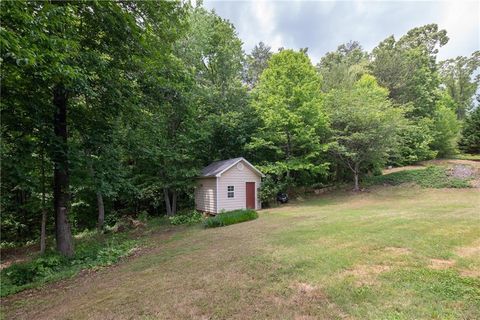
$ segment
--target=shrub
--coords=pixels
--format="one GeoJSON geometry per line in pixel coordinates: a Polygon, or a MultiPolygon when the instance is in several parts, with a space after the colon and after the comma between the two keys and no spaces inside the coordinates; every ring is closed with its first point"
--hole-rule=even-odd
{"type": "Polygon", "coordinates": [[[292,178],[284,177],[280,178],[271,174],[267,174],[263,180],[260,189],[260,199],[263,205],[267,207],[272,203],[275,203],[278,192],[286,192],[294,186],[294,182],[292,178]]]}
{"type": "Polygon", "coordinates": [[[399,134],[398,146],[394,146],[391,152],[389,163],[397,166],[401,166],[435,158],[438,153],[430,148],[430,146],[434,140],[434,133],[432,129],[433,125],[433,120],[426,118],[424,118],[417,121],[408,121],[403,127],[399,134]]]}
{"type": "Polygon", "coordinates": [[[385,175],[366,178],[365,185],[384,184],[397,185],[410,182],[415,183],[424,188],[469,188],[470,186],[467,180],[448,176],[446,168],[431,166],[424,169],[400,171],[385,175]]]}
{"type": "Polygon", "coordinates": [[[14,264],[2,270],[0,274],[2,282],[0,296],[6,296],[28,288],[36,287],[44,283],[60,279],[71,276],[84,269],[100,266],[104,266],[112,264],[116,262],[122,257],[128,254],[136,243],[135,240],[130,240],[126,235],[113,235],[106,240],[104,235],[99,235],[95,233],[90,234],[86,233],[83,239],[77,246],[75,256],[71,258],[64,257],[54,252],[48,252],[44,255],[33,258],[31,261],[14,264]]]}
{"type": "Polygon", "coordinates": [[[169,218],[170,223],[173,225],[184,225],[182,224],[192,225],[200,222],[204,219],[201,213],[195,210],[191,210],[189,211],[180,213],[174,216],[170,217],[169,218]]]}
{"type": "Polygon", "coordinates": [[[251,220],[258,218],[258,214],[255,210],[249,209],[241,209],[237,210],[221,213],[213,217],[207,218],[204,223],[205,228],[211,228],[225,226],[251,220]]]}

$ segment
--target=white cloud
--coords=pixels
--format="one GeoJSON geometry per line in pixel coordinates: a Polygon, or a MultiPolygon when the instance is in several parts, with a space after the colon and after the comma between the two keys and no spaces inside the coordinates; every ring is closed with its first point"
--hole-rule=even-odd
{"type": "Polygon", "coordinates": [[[467,55],[475,50],[480,50],[480,2],[474,1],[454,1],[442,3],[442,13],[438,23],[440,28],[446,29],[450,40],[439,52],[439,58],[444,59],[454,57],[460,55],[467,55]]]}
{"type": "Polygon", "coordinates": [[[439,58],[443,59],[460,55],[469,55],[475,50],[479,50],[480,1],[439,1],[435,2],[417,1],[272,1],[265,0],[255,1],[205,1],[206,8],[214,8],[219,15],[231,21],[236,27],[240,37],[244,43],[245,52],[249,52],[257,42],[263,41],[275,50],[280,47],[297,49],[307,47],[314,63],[318,62],[321,56],[328,51],[335,50],[337,46],[351,40],[359,41],[369,51],[385,38],[393,34],[397,39],[412,28],[431,23],[438,23],[440,27],[447,30],[451,41],[440,50],[439,58]]]}

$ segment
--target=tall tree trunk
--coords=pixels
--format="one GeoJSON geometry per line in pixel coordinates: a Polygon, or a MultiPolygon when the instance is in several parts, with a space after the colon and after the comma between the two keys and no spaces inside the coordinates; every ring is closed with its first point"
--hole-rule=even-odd
{"type": "Polygon", "coordinates": [[[97,200],[98,214],[98,218],[97,227],[99,231],[103,230],[105,215],[103,198],[102,193],[99,191],[96,192],[97,200]]]}
{"type": "Polygon", "coordinates": [[[172,206],[171,210],[172,215],[175,215],[177,211],[177,194],[176,190],[173,190],[172,193],[172,206]]]}
{"type": "Polygon", "coordinates": [[[164,195],[165,203],[167,214],[167,216],[171,216],[172,214],[172,210],[170,201],[169,192],[167,188],[164,188],[164,195]]]}
{"type": "Polygon", "coordinates": [[[95,173],[92,162],[90,152],[86,151],[87,157],[88,159],[89,157],[88,164],[89,170],[94,186],[96,190],[97,204],[98,217],[97,218],[97,228],[99,231],[103,230],[105,215],[103,196],[96,184],[97,183],[95,175],[95,173]]]}
{"type": "Polygon", "coordinates": [[[53,95],[53,102],[55,107],[54,126],[54,130],[56,142],[52,158],[54,163],[54,206],[55,216],[56,238],[56,246],[58,251],[63,255],[71,257],[74,253],[73,241],[70,226],[68,220],[69,190],[68,152],[67,137],[67,93],[65,89],[62,85],[58,85],[54,88],[53,95]]]}
{"type": "Polygon", "coordinates": [[[42,214],[41,227],[40,248],[40,253],[43,254],[45,253],[46,245],[46,228],[47,214],[46,203],[45,172],[45,167],[44,150],[42,147],[41,161],[41,165],[42,185],[42,214]]]}

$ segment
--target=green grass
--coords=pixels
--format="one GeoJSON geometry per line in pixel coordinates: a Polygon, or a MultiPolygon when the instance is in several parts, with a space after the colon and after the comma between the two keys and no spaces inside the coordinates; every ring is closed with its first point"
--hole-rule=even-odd
{"type": "Polygon", "coordinates": [[[480,154],[459,154],[454,157],[457,159],[465,160],[476,161],[480,161],[480,154]]]}
{"type": "Polygon", "coordinates": [[[67,280],[60,288],[55,286],[2,299],[2,307],[6,318],[17,319],[103,319],[107,318],[178,319],[202,318],[225,319],[480,319],[480,226],[478,219],[480,200],[478,189],[421,188],[412,184],[374,188],[368,192],[348,193],[338,192],[260,212],[260,219],[223,228],[205,229],[197,226],[176,228],[173,232],[153,232],[146,240],[151,250],[112,269],[105,268],[96,273],[67,280]]]}
{"type": "MultiPolygon", "coordinates": [[[[31,288],[36,288],[47,283],[53,282],[76,275],[82,270],[99,268],[114,264],[127,255],[134,249],[144,244],[145,238],[135,234],[135,230],[119,233],[108,232],[104,234],[99,233],[95,230],[87,230],[75,235],[75,256],[67,258],[60,255],[51,248],[43,255],[36,253],[31,256],[24,262],[13,264],[1,270],[0,275],[1,279],[0,296],[3,297],[31,288]]],[[[164,218],[153,218],[148,221],[148,228],[140,230],[140,235],[150,233],[154,230],[165,227],[170,222],[164,218]]]]}
{"type": "Polygon", "coordinates": [[[430,166],[425,169],[410,170],[400,171],[384,175],[370,177],[364,180],[366,185],[376,185],[380,184],[397,185],[404,183],[414,183],[424,188],[469,188],[470,186],[468,180],[452,177],[447,174],[448,169],[438,166],[430,166]]]}
{"type": "Polygon", "coordinates": [[[226,226],[238,223],[256,219],[258,218],[258,214],[255,210],[249,209],[240,209],[238,210],[221,213],[213,217],[207,218],[204,222],[204,226],[207,228],[212,228],[226,226]]]}
{"type": "Polygon", "coordinates": [[[2,270],[0,274],[2,281],[0,292],[2,297],[30,288],[34,288],[49,282],[55,281],[75,275],[81,270],[110,265],[115,263],[122,257],[126,255],[135,247],[136,241],[128,238],[127,234],[122,234],[105,236],[100,234],[90,233],[81,241],[77,241],[75,256],[71,258],[67,258],[60,255],[55,252],[51,251],[42,256],[38,255],[27,262],[14,264],[2,270]]]}

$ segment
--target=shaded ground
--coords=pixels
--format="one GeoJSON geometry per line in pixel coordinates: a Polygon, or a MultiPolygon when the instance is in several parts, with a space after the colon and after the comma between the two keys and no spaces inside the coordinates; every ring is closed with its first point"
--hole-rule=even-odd
{"type": "Polygon", "coordinates": [[[465,160],[457,159],[436,159],[434,160],[424,161],[417,164],[408,166],[392,168],[383,170],[383,175],[401,171],[409,170],[413,170],[425,168],[432,165],[439,166],[447,167],[449,170],[449,174],[455,178],[470,179],[470,184],[476,188],[480,188],[480,161],[465,160]]]}
{"type": "Polygon", "coordinates": [[[276,209],[262,211],[258,220],[216,229],[188,228],[177,232],[151,235],[149,248],[117,266],[90,273],[36,290],[31,290],[6,298],[2,303],[4,315],[9,319],[296,319],[410,319],[414,318],[463,319],[480,319],[480,235],[480,194],[478,189],[425,189],[404,187],[375,188],[368,193],[354,194],[333,194],[276,209]]]}

